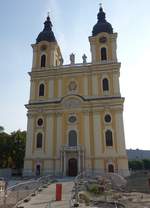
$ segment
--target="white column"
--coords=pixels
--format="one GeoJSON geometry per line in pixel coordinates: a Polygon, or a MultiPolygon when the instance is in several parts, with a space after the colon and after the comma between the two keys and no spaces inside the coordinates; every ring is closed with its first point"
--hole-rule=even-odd
{"type": "Polygon", "coordinates": [[[78,173],[82,172],[81,171],[81,159],[80,150],[78,153],[78,173]]]}
{"type": "Polygon", "coordinates": [[[66,152],[64,150],[64,171],[63,176],[66,176],[66,152]]]}
{"type": "Polygon", "coordinates": [[[60,163],[61,175],[63,172],[63,168],[62,164],[63,166],[63,160],[62,162],[63,158],[62,155],[63,157],[62,153],[63,154],[61,150],[60,152],[60,163]]]}

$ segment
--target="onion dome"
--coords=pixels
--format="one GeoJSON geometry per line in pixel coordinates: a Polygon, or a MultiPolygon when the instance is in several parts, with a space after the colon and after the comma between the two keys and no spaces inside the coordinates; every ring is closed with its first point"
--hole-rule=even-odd
{"type": "Polygon", "coordinates": [[[44,27],[43,31],[39,34],[36,40],[36,43],[38,43],[42,41],[55,42],[56,42],[56,40],[54,34],[52,30],[52,24],[49,16],[48,16],[46,21],[44,23],[44,27]]]}
{"type": "Polygon", "coordinates": [[[93,27],[92,36],[96,36],[98,34],[102,32],[107,32],[105,33],[113,34],[113,29],[111,24],[106,21],[105,12],[104,13],[103,9],[101,5],[100,8],[99,12],[97,16],[98,20],[97,24],[93,27]]]}

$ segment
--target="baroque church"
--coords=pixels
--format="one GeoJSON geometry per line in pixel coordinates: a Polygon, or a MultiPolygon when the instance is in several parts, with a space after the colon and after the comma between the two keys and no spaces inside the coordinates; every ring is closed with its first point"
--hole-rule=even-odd
{"type": "Polygon", "coordinates": [[[29,72],[31,84],[30,87],[30,97],[29,102],[26,106],[28,111],[27,115],[28,119],[26,149],[24,165],[24,176],[45,175],[49,174],[63,176],[75,176],[84,171],[91,173],[117,173],[123,176],[129,176],[127,153],[126,154],[123,119],[123,110],[124,98],[121,97],[119,84],[120,68],[121,64],[117,60],[117,33],[114,32],[111,24],[107,22],[102,6],[101,5],[97,16],[98,20],[92,31],[92,35],[89,37],[89,41],[91,52],[91,62],[87,64],[87,58],[85,54],[83,56],[83,63],[79,64],[75,63],[75,54],[70,54],[70,62],[67,66],[63,64],[63,59],[60,48],[52,29],[52,25],[49,15],[44,23],[44,29],[38,36],[35,44],[32,44],[33,52],[33,60],[31,72],[29,72]]]}

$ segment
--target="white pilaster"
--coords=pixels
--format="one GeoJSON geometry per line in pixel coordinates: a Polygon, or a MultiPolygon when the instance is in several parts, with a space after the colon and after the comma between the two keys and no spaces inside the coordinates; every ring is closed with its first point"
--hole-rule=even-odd
{"type": "Polygon", "coordinates": [[[100,116],[98,112],[94,112],[93,114],[93,118],[94,126],[93,124],[94,130],[94,144],[95,156],[100,156],[101,150],[101,145],[100,140],[101,142],[100,129],[100,116]]]}
{"type": "Polygon", "coordinates": [[[57,157],[59,157],[61,147],[62,141],[62,116],[59,112],[58,114],[57,112],[56,117],[57,115],[56,120],[57,118],[56,123],[57,127],[56,128],[57,134],[56,149],[57,153],[56,151],[57,157]]]}
{"type": "Polygon", "coordinates": [[[60,162],[61,166],[60,164],[61,168],[61,175],[63,172],[63,155],[61,154],[63,154],[61,150],[60,155],[60,162]]]}
{"type": "Polygon", "coordinates": [[[53,126],[54,128],[53,117],[51,114],[47,116],[47,125],[46,134],[47,136],[46,141],[47,147],[46,145],[47,153],[46,151],[47,156],[52,158],[53,156],[53,133],[54,129],[53,126]]]}
{"type": "Polygon", "coordinates": [[[81,171],[81,159],[80,150],[78,153],[78,175],[81,171]]]}
{"type": "Polygon", "coordinates": [[[117,36],[113,38],[112,41],[112,57],[113,61],[116,61],[117,63],[117,52],[116,54],[117,50],[116,38],[117,36]]]}
{"type": "Polygon", "coordinates": [[[54,97],[54,80],[50,80],[49,83],[49,97],[50,99],[54,97]]]}
{"type": "Polygon", "coordinates": [[[35,92],[35,82],[32,80],[31,79],[30,86],[30,101],[33,100],[35,92]]]}
{"type": "Polygon", "coordinates": [[[119,78],[119,73],[115,73],[114,75],[113,73],[113,83],[114,89],[114,93],[116,96],[120,96],[120,91],[119,78]]]}
{"type": "Polygon", "coordinates": [[[58,81],[58,97],[61,97],[62,95],[62,80],[60,78],[58,81]]]}
{"type": "Polygon", "coordinates": [[[116,112],[116,130],[117,144],[120,156],[121,155],[126,155],[125,140],[124,131],[123,120],[123,116],[122,112],[118,112],[117,114],[116,112]]]}
{"type": "Polygon", "coordinates": [[[84,96],[88,96],[88,76],[84,76],[83,81],[84,95],[84,96]]]}
{"type": "Polygon", "coordinates": [[[98,94],[98,84],[97,75],[93,74],[95,75],[92,75],[92,92],[93,96],[97,96],[98,94]]]}
{"type": "Polygon", "coordinates": [[[95,45],[91,45],[91,49],[92,57],[92,63],[95,63],[96,61],[96,52],[95,45]]]}
{"type": "Polygon", "coordinates": [[[54,65],[55,61],[55,51],[56,50],[52,49],[50,55],[50,66],[54,66],[55,64],[54,65]]]}
{"type": "Polygon", "coordinates": [[[64,150],[64,170],[63,168],[64,171],[63,176],[66,176],[66,152],[64,150]]]}
{"type": "Polygon", "coordinates": [[[33,126],[34,122],[34,118],[33,117],[29,115],[28,118],[27,128],[27,132],[26,147],[26,157],[30,158],[31,156],[32,158],[32,154],[33,142],[34,138],[33,137],[33,133],[34,129],[33,126]]]}
{"type": "Polygon", "coordinates": [[[36,50],[33,46],[33,57],[32,64],[32,68],[35,68],[36,66],[36,62],[37,58],[36,60],[37,54],[37,48],[36,50]]]}

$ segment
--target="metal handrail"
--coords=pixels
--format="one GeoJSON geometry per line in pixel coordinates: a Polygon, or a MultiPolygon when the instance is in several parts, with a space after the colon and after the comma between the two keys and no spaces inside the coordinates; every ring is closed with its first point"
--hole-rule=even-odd
{"type": "Polygon", "coordinates": [[[35,194],[43,185],[48,184],[48,182],[52,180],[54,178],[50,175],[46,176],[44,176],[37,179],[33,179],[22,183],[19,183],[10,187],[9,187],[5,190],[3,199],[0,201],[0,205],[4,205],[2,206],[5,208],[8,206],[14,208],[18,205],[19,202],[25,199],[30,197],[33,193],[35,194]]]}

